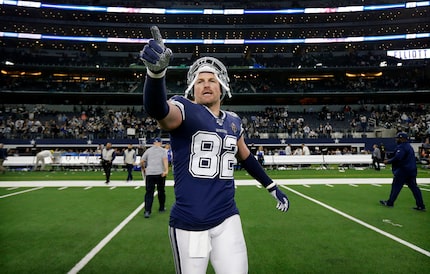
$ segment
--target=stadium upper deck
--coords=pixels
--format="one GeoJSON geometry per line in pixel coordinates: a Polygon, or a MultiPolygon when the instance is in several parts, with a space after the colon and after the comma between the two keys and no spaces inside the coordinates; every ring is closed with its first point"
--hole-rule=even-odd
{"type": "Polygon", "coordinates": [[[430,73],[427,59],[401,60],[387,56],[387,50],[412,50],[416,53],[426,52],[429,42],[428,1],[401,3],[397,1],[260,1],[197,1],[193,2],[175,1],[138,2],[134,1],[92,1],[89,7],[87,1],[57,1],[35,2],[1,1],[0,12],[1,75],[0,81],[5,103],[23,100],[46,100],[51,103],[69,102],[75,98],[91,103],[98,103],[100,96],[111,102],[139,102],[137,94],[129,91],[139,90],[139,83],[145,71],[136,58],[139,51],[150,36],[149,25],[158,24],[168,45],[175,53],[170,72],[172,93],[178,93],[186,68],[195,58],[206,55],[218,57],[226,63],[238,89],[235,103],[246,101],[250,104],[272,102],[279,104],[328,103],[333,102],[389,99],[395,101],[409,100],[419,102],[428,97],[428,80],[430,73]],[[406,86],[389,85],[379,89],[381,82],[391,83],[395,79],[411,82],[406,86]],[[115,88],[102,95],[91,93],[109,85],[115,88]],[[366,83],[359,89],[350,90],[351,82],[366,83]],[[52,95],[46,92],[57,92],[60,101],[52,101],[52,95]],[[377,94],[379,90],[390,93],[377,94]],[[17,95],[9,91],[21,91],[17,95]],[[33,94],[35,88],[41,93],[33,94]],[[22,93],[30,95],[23,98],[22,93]],[[313,93],[309,98],[308,91],[313,93]]]}

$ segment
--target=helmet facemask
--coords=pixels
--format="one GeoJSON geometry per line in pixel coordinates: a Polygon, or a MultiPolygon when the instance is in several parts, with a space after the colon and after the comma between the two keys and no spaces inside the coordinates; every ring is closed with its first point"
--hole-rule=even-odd
{"type": "Polygon", "coordinates": [[[194,98],[194,85],[198,77],[199,73],[204,72],[208,72],[213,73],[220,84],[222,93],[221,99],[222,101],[226,93],[230,99],[232,96],[230,90],[229,83],[229,79],[226,67],[218,59],[211,57],[202,57],[194,62],[190,68],[187,75],[187,83],[188,87],[185,91],[185,97],[188,97],[189,93],[194,98]]]}

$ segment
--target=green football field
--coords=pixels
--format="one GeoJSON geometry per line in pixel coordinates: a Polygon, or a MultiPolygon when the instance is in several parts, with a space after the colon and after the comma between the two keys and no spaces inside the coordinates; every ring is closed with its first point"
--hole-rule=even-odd
{"type": "MultiPolygon", "coordinates": [[[[377,201],[387,198],[390,190],[391,171],[357,170],[349,169],[341,171],[334,168],[327,170],[306,170],[268,171],[271,177],[282,183],[281,187],[288,194],[291,204],[289,212],[283,213],[275,210],[275,201],[267,192],[256,184],[249,183],[250,177],[243,171],[236,171],[237,185],[236,200],[239,208],[248,249],[249,273],[427,273],[430,269],[430,212],[418,212],[411,209],[415,201],[407,187],[403,189],[393,208],[385,208],[377,201]]],[[[174,273],[173,261],[167,232],[169,214],[154,212],[148,220],[143,217],[143,198],[145,190],[139,172],[135,172],[135,183],[125,183],[126,172],[114,170],[110,186],[104,185],[103,174],[99,171],[54,171],[50,172],[8,172],[0,177],[0,270],[4,273],[174,273]]],[[[427,170],[420,169],[418,176],[425,203],[430,201],[430,176],[427,170]]],[[[171,206],[174,200],[173,187],[167,186],[167,205],[171,206]]],[[[214,273],[210,266],[207,273],[214,273]]]]}

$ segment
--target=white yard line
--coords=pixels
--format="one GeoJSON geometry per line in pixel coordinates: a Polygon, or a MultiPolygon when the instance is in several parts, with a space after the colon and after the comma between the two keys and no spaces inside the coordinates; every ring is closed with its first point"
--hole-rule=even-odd
{"type": "MultiPolygon", "coordinates": [[[[140,205],[125,219],[111,232],[95,247],[71,269],[68,273],[69,274],[75,274],[77,273],[88,264],[88,262],[116,236],[142,209],[144,209],[145,204],[144,202],[140,205]]],[[[154,197],[158,195],[158,191],[154,191],[154,197]]]]}
{"type": "MultiPolygon", "coordinates": [[[[141,180],[140,181],[126,182],[122,180],[112,181],[108,184],[105,184],[104,181],[99,180],[87,181],[75,181],[69,180],[71,181],[0,181],[0,187],[15,187],[13,188],[22,187],[62,187],[66,186],[71,187],[96,187],[100,186],[107,187],[145,187],[145,182],[141,180]]],[[[394,180],[391,178],[346,178],[336,179],[330,178],[332,179],[279,179],[273,180],[279,185],[340,185],[351,184],[358,185],[365,184],[372,185],[370,184],[377,185],[390,184],[394,180]]],[[[236,185],[258,185],[259,183],[255,180],[250,178],[245,180],[236,180],[236,185]]],[[[417,183],[423,185],[430,184],[430,178],[417,178],[417,183]]],[[[173,186],[173,180],[166,180],[166,186],[173,186]]]]}
{"type": "Polygon", "coordinates": [[[378,233],[410,248],[420,253],[429,257],[430,257],[430,251],[428,251],[415,245],[404,240],[384,231],[373,226],[358,219],[339,210],[319,201],[303,194],[289,187],[283,185],[280,187],[282,187],[293,193],[294,193],[306,199],[326,208],[348,219],[357,223],[374,231],[378,233]]]}
{"type": "MultiPolygon", "coordinates": [[[[65,187],[63,186],[72,187],[144,187],[145,185],[144,181],[140,180],[140,181],[127,182],[120,180],[112,181],[108,184],[106,184],[101,180],[78,181],[72,180],[65,180],[63,181],[0,181],[0,187],[65,187]]],[[[275,179],[274,181],[279,185],[320,185],[355,184],[353,185],[370,184],[375,184],[379,185],[392,183],[392,178],[345,178],[337,179],[332,178],[328,179],[275,179]]],[[[258,181],[251,179],[240,180],[236,180],[236,185],[259,185],[258,181]]],[[[417,183],[420,185],[430,184],[430,178],[417,178],[417,183]]],[[[166,186],[173,186],[173,180],[166,180],[166,186]]]]}
{"type": "Polygon", "coordinates": [[[145,203],[143,203],[140,205],[125,219],[96,246],[69,271],[68,274],[73,274],[77,273],[102,249],[133,219],[144,207],[145,203]]]}
{"type": "Polygon", "coordinates": [[[17,187],[11,187],[6,190],[13,190],[19,188],[17,187]]]}
{"type": "Polygon", "coordinates": [[[34,188],[21,191],[8,194],[0,196],[0,199],[12,196],[17,195],[24,193],[34,191],[42,188],[44,187],[36,187],[34,188]]]}

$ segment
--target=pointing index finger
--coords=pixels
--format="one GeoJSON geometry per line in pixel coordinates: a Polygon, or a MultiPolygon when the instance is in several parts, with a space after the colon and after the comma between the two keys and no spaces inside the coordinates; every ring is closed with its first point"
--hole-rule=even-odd
{"type": "Polygon", "coordinates": [[[153,26],[150,28],[152,35],[152,36],[155,41],[163,46],[164,46],[163,38],[162,38],[159,28],[157,26],[153,26]]]}

